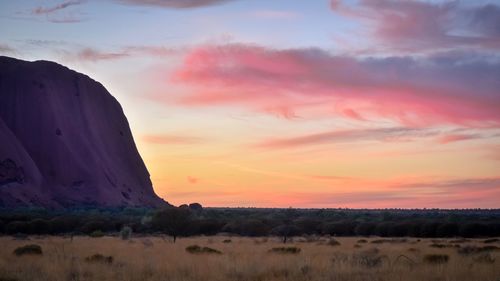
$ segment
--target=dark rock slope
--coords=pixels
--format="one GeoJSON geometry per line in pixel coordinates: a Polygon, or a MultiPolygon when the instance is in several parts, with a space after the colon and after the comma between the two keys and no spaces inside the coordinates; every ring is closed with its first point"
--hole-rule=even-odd
{"type": "Polygon", "coordinates": [[[0,207],[14,207],[31,206],[58,207],[97,206],[105,207],[124,206],[159,206],[167,204],[154,193],[148,172],[138,152],[126,118],[119,103],[101,84],[84,75],[52,62],[44,61],[28,62],[6,57],[0,57],[0,207]]]}

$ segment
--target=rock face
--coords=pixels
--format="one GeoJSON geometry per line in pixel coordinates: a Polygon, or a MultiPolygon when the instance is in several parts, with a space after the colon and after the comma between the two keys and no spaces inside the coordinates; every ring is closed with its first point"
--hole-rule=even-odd
{"type": "Polygon", "coordinates": [[[98,206],[104,207],[127,206],[147,206],[156,207],[168,204],[154,193],[148,172],[137,150],[126,118],[119,103],[101,84],[84,75],[52,62],[44,61],[29,62],[0,56],[0,207],[13,207],[32,206],[55,207],[98,206]]]}

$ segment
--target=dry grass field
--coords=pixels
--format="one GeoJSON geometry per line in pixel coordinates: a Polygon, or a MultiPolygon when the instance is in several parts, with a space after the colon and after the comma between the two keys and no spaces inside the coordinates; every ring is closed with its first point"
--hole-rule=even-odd
{"type": "Polygon", "coordinates": [[[28,280],[33,281],[86,280],[112,280],[129,281],[156,280],[160,281],[221,280],[261,281],[270,280],[399,280],[429,280],[500,281],[500,252],[494,247],[500,247],[500,243],[494,240],[487,244],[482,240],[458,240],[454,239],[438,240],[409,238],[405,240],[372,238],[336,238],[340,245],[332,245],[335,241],[325,237],[295,238],[291,243],[283,244],[276,238],[217,237],[197,237],[180,239],[174,244],[168,239],[157,237],[135,237],[129,240],[122,240],[117,237],[104,237],[100,238],[80,237],[71,238],[57,237],[31,237],[27,240],[17,240],[11,237],[0,237],[0,281],[28,280]],[[13,255],[15,248],[29,244],[41,245],[43,255],[13,255]],[[213,248],[222,253],[192,253],[185,248],[192,245],[213,248]],[[270,252],[269,250],[277,247],[296,247],[300,249],[299,253],[270,252]],[[101,254],[109,258],[88,258],[95,254],[101,254]],[[436,254],[448,256],[448,260],[442,256],[431,256],[436,254]]]}

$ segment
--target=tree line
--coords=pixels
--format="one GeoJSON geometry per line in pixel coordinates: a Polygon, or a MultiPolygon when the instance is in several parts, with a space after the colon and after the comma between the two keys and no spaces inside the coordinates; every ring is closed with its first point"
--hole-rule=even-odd
{"type": "Polygon", "coordinates": [[[23,234],[49,234],[53,235],[70,234],[74,235],[89,234],[98,231],[104,233],[116,233],[126,225],[135,233],[150,234],[167,234],[176,239],[183,236],[226,234],[246,236],[281,236],[285,243],[289,237],[307,235],[356,236],[407,237],[500,237],[500,210],[395,210],[315,209],[268,209],[246,208],[204,208],[198,203],[193,204],[156,210],[139,208],[105,209],[86,209],[55,211],[39,209],[10,211],[12,210],[0,210],[0,233],[8,235],[23,234]]]}

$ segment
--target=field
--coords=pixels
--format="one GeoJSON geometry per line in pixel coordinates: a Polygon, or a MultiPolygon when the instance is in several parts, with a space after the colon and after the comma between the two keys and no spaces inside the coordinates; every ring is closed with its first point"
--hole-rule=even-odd
{"type": "Polygon", "coordinates": [[[500,254],[496,248],[500,243],[494,239],[485,244],[483,240],[459,239],[437,240],[412,238],[404,239],[357,238],[353,237],[332,239],[325,237],[294,238],[292,242],[283,245],[278,238],[255,238],[218,236],[181,238],[175,244],[167,237],[134,237],[129,240],[122,240],[118,237],[103,237],[99,238],[43,236],[20,240],[5,236],[0,238],[0,281],[29,280],[37,281],[60,280],[121,280],[125,281],[160,280],[222,280],[418,280],[435,280],[500,281],[500,254]],[[29,244],[41,245],[43,255],[13,255],[15,248],[29,244]],[[192,253],[185,250],[191,244],[214,249],[222,253],[192,253]],[[296,254],[294,249],[282,252],[270,252],[270,248],[295,247],[301,250],[296,254]],[[93,254],[101,254],[105,257],[89,259],[93,254]]]}

